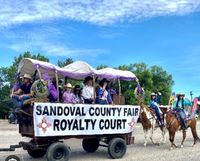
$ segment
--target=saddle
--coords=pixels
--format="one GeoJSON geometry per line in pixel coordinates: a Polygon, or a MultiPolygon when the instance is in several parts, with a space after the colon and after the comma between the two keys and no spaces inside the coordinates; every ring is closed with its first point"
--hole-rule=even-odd
{"type": "MultiPolygon", "coordinates": [[[[181,119],[179,113],[176,111],[172,110],[172,114],[176,117],[179,122],[181,122],[181,119]]],[[[188,121],[194,118],[194,116],[192,114],[188,113],[186,113],[186,121],[188,121]]]]}
{"type": "Polygon", "coordinates": [[[173,110],[171,110],[172,113],[179,122],[180,123],[181,123],[181,119],[180,116],[177,111],[173,110]]]}
{"type": "MultiPolygon", "coordinates": [[[[156,121],[159,125],[159,121],[154,110],[154,109],[149,108],[151,113],[156,120],[156,121]]],[[[163,113],[160,115],[161,117],[162,122],[164,122],[164,113],[163,113]]]]}

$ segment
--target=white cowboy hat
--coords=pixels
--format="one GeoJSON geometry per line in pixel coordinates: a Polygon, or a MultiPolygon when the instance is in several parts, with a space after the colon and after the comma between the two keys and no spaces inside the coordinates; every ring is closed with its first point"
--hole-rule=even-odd
{"type": "Polygon", "coordinates": [[[151,93],[151,96],[156,96],[156,94],[155,93],[151,93]]]}
{"type": "Polygon", "coordinates": [[[63,86],[66,88],[72,88],[72,87],[71,83],[67,83],[67,84],[63,86]]]}
{"type": "Polygon", "coordinates": [[[24,74],[23,78],[26,78],[31,80],[32,78],[30,74],[24,74]]]}

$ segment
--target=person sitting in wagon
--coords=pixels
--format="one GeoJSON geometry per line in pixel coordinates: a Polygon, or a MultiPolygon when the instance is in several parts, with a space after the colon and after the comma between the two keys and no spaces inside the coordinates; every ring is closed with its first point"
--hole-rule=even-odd
{"type": "Polygon", "coordinates": [[[108,82],[105,78],[103,79],[99,82],[99,87],[96,92],[96,103],[99,104],[113,104],[112,98],[110,94],[107,89],[108,83],[108,82]]]}
{"type": "Polygon", "coordinates": [[[23,82],[24,82],[17,91],[13,92],[12,99],[14,106],[15,110],[17,108],[22,108],[23,106],[24,101],[31,98],[33,95],[33,93],[31,91],[32,84],[31,79],[31,75],[29,74],[24,74],[23,78],[23,82]]]}
{"type": "Polygon", "coordinates": [[[93,82],[93,78],[89,76],[85,78],[84,83],[83,89],[82,91],[82,95],[84,99],[84,103],[86,104],[90,104],[94,103],[94,91],[93,82]]]}
{"type": "Polygon", "coordinates": [[[149,102],[149,108],[153,110],[154,111],[159,122],[159,125],[162,126],[164,124],[162,119],[161,118],[162,111],[160,110],[159,105],[157,102],[156,94],[154,93],[152,93],[151,96],[151,98],[149,102]]]}
{"type": "Polygon", "coordinates": [[[75,103],[80,103],[80,104],[84,103],[84,100],[82,96],[80,85],[75,85],[74,90],[74,97],[75,103]]]}
{"type": "MultiPolygon", "coordinates": [[[[49,92],[50,92],[49,97],[48,96],[50,102],[56,102],[58,99],[58,94],[57,90],[56,79],[54,78],[52,82],[50,82],[52,81],[48,82],[48,86],[49,92]]],[[[60,90],[59,91],[60,93],[60,90]]]]}
{"type": "Polygon", "coordinates": [[[74,95],[72,91],[72,87],[71,83],[67,83],[67,85],[64,85],[65,90],[63,94],[63,97],[62,98],[64,103],[76,103],[75,100],[75,99],[74,95]]]}

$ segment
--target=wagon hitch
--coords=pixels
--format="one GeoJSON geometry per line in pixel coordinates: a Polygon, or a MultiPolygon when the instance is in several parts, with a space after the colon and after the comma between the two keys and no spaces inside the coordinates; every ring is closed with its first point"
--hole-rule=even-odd
{"type": "Polygon", "coordinates": [[[23,146],[19,144],[15,145],[10,145],[10,148],[0,148],[0,152],[5,151],[15,151],[15,149],[20,148],[23,146]]]}

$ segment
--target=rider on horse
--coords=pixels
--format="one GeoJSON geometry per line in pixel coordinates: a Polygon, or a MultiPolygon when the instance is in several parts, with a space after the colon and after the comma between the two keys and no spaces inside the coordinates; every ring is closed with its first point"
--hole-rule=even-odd
{"type": "Polygon", "coordinates": [[[161,118],[162,111],[161,111],[159,107],[157,95],[154,93],[152,93],[151,96],[151,100],[149,102],[149,108],[154,111],[159,122],[159,125],[162,126],[164,124],[162,119],[161,118]]]}
{"type": "Polygon", "coordinates": [[[178,112],[182,126],[183,131],[184,130],[187,129],[186,113],[185,112],[184,108],[187,102],[184,98],[185,94],[181,93],[180,93],[175,96],[177,96],[177,100],[174,102],[173,109],[174,111],[178,112]]]}

